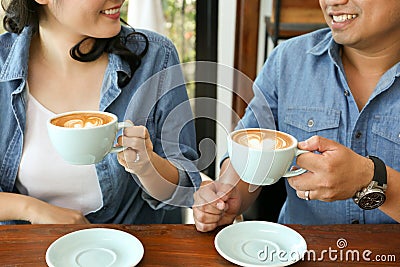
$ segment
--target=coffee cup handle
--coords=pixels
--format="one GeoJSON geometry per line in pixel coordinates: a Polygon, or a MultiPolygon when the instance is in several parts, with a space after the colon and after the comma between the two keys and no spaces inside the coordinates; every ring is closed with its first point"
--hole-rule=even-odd
{"type": "MultiPolygon", "coordinates": [[[[134,124],[128,121],[123,121],[125,122],[119,122],[117,126],[118,132],[121,129],[129,127],[134,126],[134,124]]],[[[117,153],[121,152],[126,149],[127,149],[127,147],[121,146],[115,146],[111,148],[110,153],[117,153]]]]}
{"type": "MultiPolygon", "coordinates": [[[[306,172],[307,172],[307,170],[302,168],[299,168],[299,169],[288,171],[283,175],[283,177],[288,178],[295,176],[300,175],[306,172]]],[[[306,153],[311,151],[304,150],[298,149],[297,149],[295,155],[296,157],[300,155],[306,153]]]]}

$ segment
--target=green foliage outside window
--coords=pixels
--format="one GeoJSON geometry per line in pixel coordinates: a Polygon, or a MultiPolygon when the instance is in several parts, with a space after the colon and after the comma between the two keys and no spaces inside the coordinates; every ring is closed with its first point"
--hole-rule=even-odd
{"type": "MultiPolygon", "coordinates": [[[[196,58],[195,44],[196,36],[196,0],[161,0],[165,17],[167,23],[166,25],[167,35],[175,45],[179,54],[181,62],[185,63],[188,62],[194,62],[196,58]]],[[[193,68],[185,68],[184,73],[188,81],[194,81],[195,69],[193,68]]],[[[190,83],[186,85],[188,94],[190,98],[193,98],[195,93],[195,83],[190,83]]],[[[193,67],[193,63],[189,66],[193,67]]]]}
{"type": "MultiPolygon", "coordinates": [[[[196,0],[159,0],[162,4],[163,11],[166,23],[165,27],[166,31],[166,35],[173,42],[177,49],[181,63],[194,62],[196,56],[195,49],[196,27],[196,0]]],[[[187,67],[183,70],[185,76],[188,81],[194,81],[195,70],[192,67],[191,69],[187,67]]],[[[194,97],[195,84],[189,83],[187,87],[188,94],[190,98],[194,97]]],[[[123,19],[127,20],[127,7],[128,1],[126,1],[121,11],[121,15],[123,19]]],[[[144,0],[147,1],[155,1],[153,0],[144,0]]],[[[193,67],[193,63],[189,66],[193,67]]]]}
{"type": "MultiPolygon", "coordinates": [[[[196,19],[196,0],[159,0],[162,2],[162,6],[166,22],[166,34],[173,42],[177,48],[179,54],[182,62],[191,62],[195,60],[195,41],[196,19]]],[[[121,10],[121,17],[127,21],[127,7],[129,1],[125,1],[125,3],[121,10]]],[[[145,0],[148,1],[155,1],[153,0],[145,0]]]]}
{"type": "Polygon", "coordinates": [[[167,23],[167,34],[172,40],[175,44],[181,57],[182,62],[190,62],[195,60],[195,41],[196,19],[196,0],[162,0],[163,8],[165,16],[167,23]]]}

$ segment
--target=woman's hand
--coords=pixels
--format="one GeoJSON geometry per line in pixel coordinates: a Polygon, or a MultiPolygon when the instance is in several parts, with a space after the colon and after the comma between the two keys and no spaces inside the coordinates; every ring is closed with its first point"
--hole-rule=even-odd
{"type": "Polygon", "coordinates": [[[177,168],[170,162],[166,159],[160,156],[153,151],[153,145],[150,138],[150,135],[146,127],[142,126],[132,126],[124,129],[123,135],[118,138],[118,144],[127,148],[116,155],[120,164],[125,167],[125,170],[136,175],[148,193],[154,198],[160,201],[170,198],[175,190],[179,180],[179,173],[177,168]]]}
{"type": "Polygon", "coordinates": [[[80,211],[64,208],[52,205],[37,199],[31,198],[27,204],[27,211],[26,213],[28,217],[27,220],[34,224],[88,224],[90,223],[80,211]]]}
{"type": "Polygon", "coordinates": [[[228,184],[224,184],[217,181],[213,182],[206,181],[202,183],[200,189],[194,193],[194,198],[193,213],[196,227],[198,231],[205,232],[214,230],[216,227],[232,223],[237,216],[238,215],[241,204],[240,194],[237,193],[236,187],[228,184]]]}
{"type": "Polygon", "coordinates": [[[118,153],[117,157],[120,164],[125,167],[126,171],[136,174],[140,175],[141,171],[150,165],[152,161],[152,157],[154,156],[153,147],[148,130],[145,126],[134,126],[124,128],[123,135],[118,137],[118,144],[128,148],[123,151],[118,153]]]}

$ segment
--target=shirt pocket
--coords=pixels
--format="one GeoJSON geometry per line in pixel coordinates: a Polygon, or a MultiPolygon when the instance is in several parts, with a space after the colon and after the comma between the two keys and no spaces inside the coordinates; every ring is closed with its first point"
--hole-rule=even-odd
{"type": "Polygon", "coordinates": [[[285,124],[283,125],[284,129],[282,131],[286,132],[296,137],[300,141],[305,140],[315,135],[322,136],[331,140],[338,141],[339,128],[340,122],[340,110],[312,107],[297,107],[295,108],[289,108],[286,112],[284,116],[284,120],[285,124]]]}
{"type": "Polygon", "coordinates": [[[372,138],[371,149],[367,153],[371,155],[379,156],[385,163],[395,169],[399,170],[400,146],[400,117],[388,116],[376,116],[373,118],[372,131],[372,138]]]}

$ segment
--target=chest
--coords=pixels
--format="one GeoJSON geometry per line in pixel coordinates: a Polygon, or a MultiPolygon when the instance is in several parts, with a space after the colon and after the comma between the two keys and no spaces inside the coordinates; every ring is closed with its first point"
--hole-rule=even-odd
{"type": "Polygon", "coordinates": [[[396,169],[400,168],[398,161],[400,153],[400,80],[390,75],[381,79],[363,101],[363,107],[360,112],[357,93],[347,84],[345,79],[337,79],[338,75],[328,75],[314,79],[312,83],[301,80],[280,88],[278,95],[279,107],[277,111],[278,126],[280,130],[291,133],[299,140],[305,140],[314,135],[319,135],[343,144],[351,148],[356,152],[363,155],[374,154],[384,158],[386,162],[396,169]]]}
{"type": "Polygon", "coordinates": [[[46,129],[46,122],[53,114],[37,102],[34,98],[28,95],[27,104],[27,122],[24,134],[24,142],[22,155],[18,171],[16,186],[20,193],[28,195],[42,200],[54,205],[82,211],[85,214],[98,209],[102,206],[102,195],[96,172],[94,165],[83,165],[81,166],[68,164],[61,158],[52,145],[48,136],[46,129]],[[44,164],[47,162],[51,162],[51,164],[44,164]]]}
{"type": "Polygon", "coordinates": [[[345,70],[348,84],[358,108],[360,111],[365,106],[379,81],[381,76],[375,75],[363,75],[351,68],[346,68],[345,70]]]}
{"type": "Polygon", "coordinates": [[[69,73],[65,73],[59,70],[51,70],[42,66],[31,67],[28,76],[28,83],[30,94],[49,110],[55,113],[59,113],[74,110],[98,110],[99,108],[100,94],[107,65],[105,61],[104,64],[91,65],[89,64],[87,69],[82,69],[79,71],[74,70],[69,73]]]}

